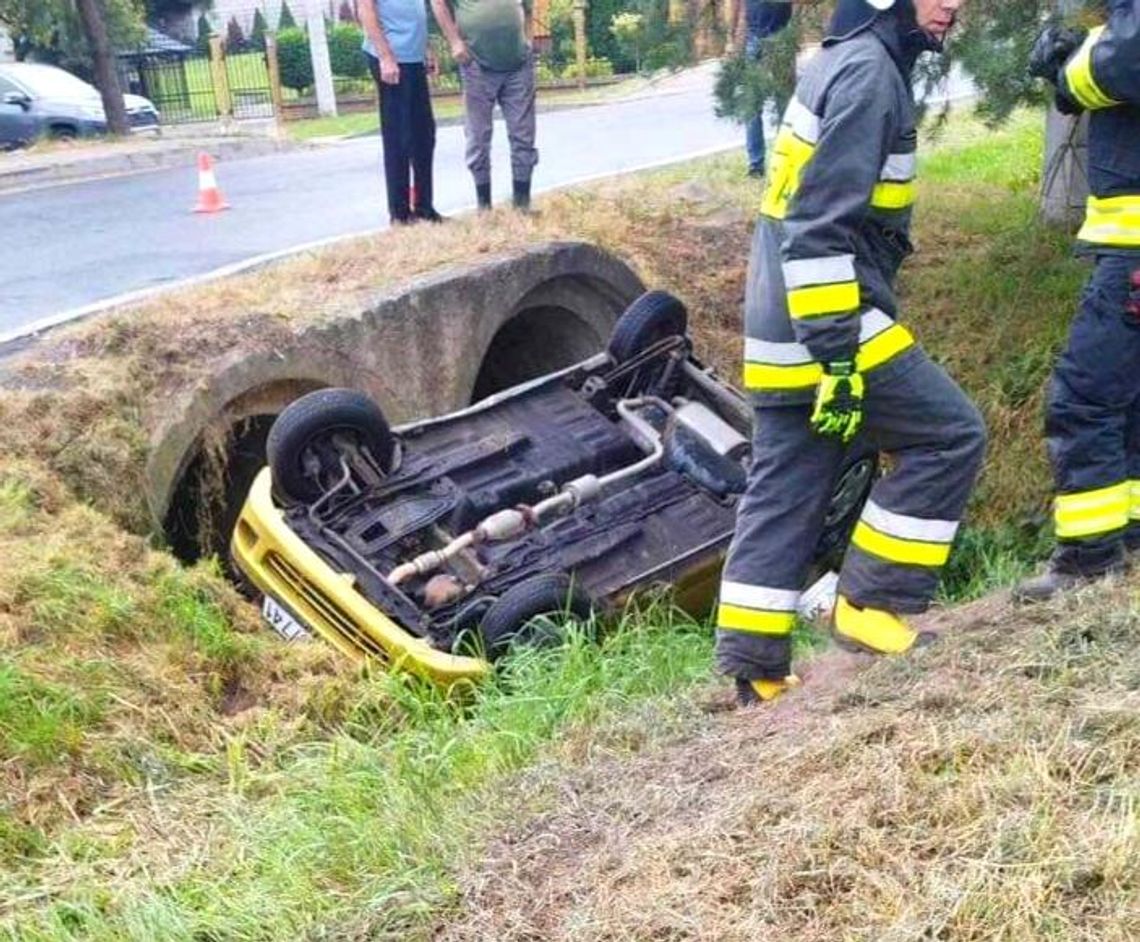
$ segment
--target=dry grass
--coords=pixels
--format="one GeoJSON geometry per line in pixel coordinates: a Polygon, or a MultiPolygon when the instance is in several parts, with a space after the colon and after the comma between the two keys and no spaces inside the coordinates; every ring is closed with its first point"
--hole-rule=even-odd
{"type": "Polygon", "coordinates": [[[692,735],[630,759],[571,755],[523,778],[501,802],[530,810],[475,858],[463,879],[460,911],[437,924],[437,940],[466,940],[778,940],[1127,940],[1140,935],[1140,833],[1137,829],[1140,675],[1133,655],[1140,633],[1133,586],[1087,592],[1056,607],[1019,613],[994,599],[935,618],[949,633],[939,646],[901,661],[881,663],[832,651],[809,667],[804,687],[770,710],[738,712],[704,722],[692,735]]]}

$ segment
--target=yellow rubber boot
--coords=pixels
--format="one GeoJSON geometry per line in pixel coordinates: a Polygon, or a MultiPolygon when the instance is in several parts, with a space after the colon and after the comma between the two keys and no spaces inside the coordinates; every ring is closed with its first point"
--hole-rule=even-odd
{"type": "Polygon", "coordinates": [[[738,680],[738,702],[743,706],[753,705],[760,702],[767,703],[775,700],[787,691],[800,685],[800,678],[795,675],[790,675],[784,679],[777,681],[761,679],[753,680],[738,680]]]}
{"type": "Polygon", "coordinates": [[[834,617],[835,630],[840,640],[869,653],[892,655],[902,654],[910,650],[919,638],[919,634],[908,626],[904,620],[887,611],[869,608],[858,608],[841,595],[837,599],[834,617]]]}

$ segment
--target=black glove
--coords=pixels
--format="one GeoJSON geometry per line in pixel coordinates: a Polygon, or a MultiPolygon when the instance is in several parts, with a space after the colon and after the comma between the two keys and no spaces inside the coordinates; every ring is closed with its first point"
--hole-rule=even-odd
{"type": "Polygon", "coordinates": [[[1076,116],[1082,114],[1085,110],[1083,106],[1064,92],[1063,92],[1059,86],[1054,96],[1056,109],[1063,114],[1071,116],[1076,116]]]}
{"type": "Polygon", "coordinates": [[[1061,84],[1059,75],[1065,64],[1072,55],[1083,43],[1088,31],[1051,24],[1043,28],[1035,42],[1028,61],[1028,72],[1031,76],[1044,79],[1057,87],[1061,84]]]}

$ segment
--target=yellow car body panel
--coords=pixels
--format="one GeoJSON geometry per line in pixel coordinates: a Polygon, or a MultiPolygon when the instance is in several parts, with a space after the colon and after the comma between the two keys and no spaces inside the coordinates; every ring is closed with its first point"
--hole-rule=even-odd
{"type": "Polygon", "coordinates": [[[440,650],[398,625],[355,589],[353,574],[337,572],[292,530],[272,498],[270,469],[261,469],[243,506],[231,544],[233,559],[245,576],[261,591],[279,602],[341,652],[358,661],[374,660],[446,686],[479,681],[492,670],[488,662],[480,658],[453,655],[440,650]]]}

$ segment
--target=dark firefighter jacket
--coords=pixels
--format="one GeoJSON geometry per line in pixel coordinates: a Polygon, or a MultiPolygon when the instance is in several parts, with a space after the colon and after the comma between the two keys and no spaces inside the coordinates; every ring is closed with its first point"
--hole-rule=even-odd
{"type": "Polygon", "coordinates": [[[1086,220],[1077,238],[1081,250],[1103,254],[1140,254],[1140,0],[1111,0],[1108,24],[1091,31],[1081,48],[1070,58],[1063,71],[1062,80],[1067,94],[1091,112],[1089,130],[1089,199],[1086,220]]]}
{"type": "Polygon", "coordinates": [[[774,146],[774,158],[753,243],[746,302],[745,385],[760,403],[798,403],[811,401],[825,362],[854,359],[871,381],[888,373],[887,365],[903,361],[914,342],[907,329],[894,322],[898,313],[893,284],[900,263],[911,250],[908,234],[915,195],[916,119],[910,80],[914,59],[924,46],[897,5],[893,11],[873,15],[846,35],[833,36],[806,69],[788,106],[774,146]]]}

